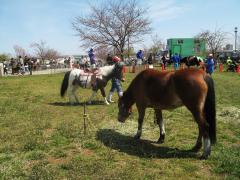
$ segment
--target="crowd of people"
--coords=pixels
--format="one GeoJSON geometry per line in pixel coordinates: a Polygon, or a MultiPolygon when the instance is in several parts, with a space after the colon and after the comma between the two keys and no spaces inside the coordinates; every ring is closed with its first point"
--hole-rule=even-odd
{"type": "MultiPolygon", "coordinates": [[[[10,62],[7,66],[7,64],[3,64],[4,68],[4,74],[8,74],[9,72],[9,68],[11,68],[10,72],[13,74],[20,74],[22,75],[26,73],[32,74],[32,70],[36,70],[37,65],[36,63],[36,59],[27,57],[27,56],[23,57],[19,56],[16,58],[11,58],[10,62]]],[[[138,50],[136,54],[136,58],[133,62],[134,65],[140,66],[143,64],[148,64],[148,68],[153,68],[153,63],[155,63],[156,59],[155,54],[154,54],[150,52],[145,55],[144,51],[141,49],[139,50],[138,50]]],[[[160,61],[158,56],[158,61],[162,65],[165,70],[168,63],[173,63],[173,67],[175,71],[176,70],[180,68],[181,61],[182,57],[177,53],[176,53],[171,56],[172,57],[167,58],[166,54],[163,54],[160,59],[160,61]]],[[[199,58],[199,62],[205,66],[207,73],[211,74],[213,73],[215,68],[216,68],[216,60],[214,59],[212,54],[209,54],[207,58],[203,59],[199,58]]],[[[97,66],[96,56],[94,51],[92,47],[88,52],[89,62],[92,71],[96,70],[97,66]]],[[[238,65],[238,64],[229,57],[226,61],[227,67],[227,71],[237,71],[238,65]]],[[[106,59],[106,64],[113,64],[112,58],[115,57],[109,54],[108,55],[106,59]]]]}
{"type": "MultiPolygon", "coordinates": [[[[214,71],[216,69],[217,61],[214,57],[212,53],[211,53],[205,58],[207,59],[200,58],[202,57],[193,56],[191,57],[196,57],[201,67],[202,66],[203,66],[207,73],[211,75],[214,71]]],[[[177,53],[176,53],[173,55],[169,58],[168,59],[164,53],[161,58],[161,63],[164,69],[166,69],[167,64],[169,64],[173,63],[173,66],[174,70],[178,70],[180,68],[182,57],[177,53]]],[[[151,53],[150,52],[146,61],[144,61],[145,57],[144,56],[144,52],[141,50],[139,50],[136,55],[136,60],[135,65],[140,65],[144,63],[147,63],[151,69],[153,62],[153,54],[151,53]]],[[[227,71],[237,71],[238,65],[236,62],[236,61],[231,60],[231,59],[229,56],[226,62],[227,66],[226,72],[227,71]]]]}
{"type": "MultiPolygon", "coordinates": [[[[33,59],[26,56],[25,57],[19,56],[17,57],[19,58],[13,59],[15,58],[11,58],[10,61],[9,67],[11,67],[11,73],[14,74],[19,74],[24,75],[26,73],[30,73],[28,74],[32,75],[32,69],[33,71],[35,61],[33,59]]],[[[8,73],[8,70],[6,65],[5,64],[5,68],[4,72],[7,73],[8,73]]]]}
{"type": "Polygon", "coordinates": [[[35,71],[50,69],[65,68],[69,68],[70,66],[69,58],[64,58],[64,62],[58,62],[55,60],[45,60],[44,63],[41,63],[40,60],[34,57],[30,57],[26,56],[22,57],[23,56],[19,56],[15,58],[10,58],[10,59],[3,62],[3,69],[4,75],[25,75],[27,74],[32,75],[32,72],[35,71]]]}

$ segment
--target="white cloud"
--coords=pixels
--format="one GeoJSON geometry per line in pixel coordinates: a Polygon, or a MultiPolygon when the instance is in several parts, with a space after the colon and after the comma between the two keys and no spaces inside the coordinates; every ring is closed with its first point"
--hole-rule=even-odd
{"type": "Polygon", "coordinates": [[[148,0],[149,14],[149,15],[152,21],[155,23],[162,21],[166,21],[172,19],[174,19],[185,13],[190,9],[190,5],[188,4],[180,4],[175,1],[177,0],[167,0],[169,1],[163,0],[150,0],[149,2],[148,0]]]}

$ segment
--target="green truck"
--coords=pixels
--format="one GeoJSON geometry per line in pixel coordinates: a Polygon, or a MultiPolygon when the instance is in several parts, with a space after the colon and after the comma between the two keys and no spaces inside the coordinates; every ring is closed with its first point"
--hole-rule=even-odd
{"type": "Polygon", "coordinates": [[[197,56],[204,58],[206,57],[206,44],[204,40],[203,39],[195,38],[172,38],[167,40],[167,46],[169,53],[169,55],[170,57],[176,53],[180,55],[181,57],[192,56],[192,55],[197,56]]]}

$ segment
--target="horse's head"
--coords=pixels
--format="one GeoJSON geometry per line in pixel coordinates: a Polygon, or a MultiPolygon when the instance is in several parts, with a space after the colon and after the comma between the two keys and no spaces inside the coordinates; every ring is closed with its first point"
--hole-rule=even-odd
{"type": "Polygon", "coordinates": [[[125,96],[121,97],[120,97],[118,101],[118,106],[119,110],[118,115],[118,121],[123,123],[129,116],[132,112],[131,105],[129,103],[125,102],[126,100],[127,99],[123,97],[125,96]]]}
{"type": "Polygon", "coordinates": [[[124,79],[123,78],[123,70],[122,72],[124,64],[121,62],[117,62],[119,63],[116,63],[114,68],[113,75],[114,77],[120,80],[124,79]]]}

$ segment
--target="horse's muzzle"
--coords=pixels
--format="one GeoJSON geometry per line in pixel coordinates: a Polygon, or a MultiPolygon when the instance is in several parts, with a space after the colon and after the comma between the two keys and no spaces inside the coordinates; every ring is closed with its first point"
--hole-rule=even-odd
{"type": "Polygon", "coordinates": [[[124,123],[126,119],[127,118],[125,118],[119,114],[118,115],[118,121],[122,123],[124,123]]]}

